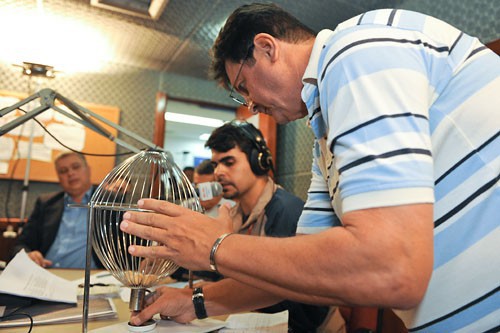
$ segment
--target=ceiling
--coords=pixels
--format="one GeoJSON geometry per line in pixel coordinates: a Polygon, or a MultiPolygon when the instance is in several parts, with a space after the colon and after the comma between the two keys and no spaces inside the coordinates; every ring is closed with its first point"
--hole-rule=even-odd
{"type": "MultiPolygon", "coordinates": [[[[98,54],[103,48],[109,49],[111,53],[106,62],[166,72],[202,79],[208,79],[207,72],[210,63],[209,52],[219,30],[227,17],[234,9],[249,1],[235,0],[1,0],[0,5],[0,15],[7,10],[14,12],[36,11],[41,8],[52,17],[63,17],[95,30],[105,43],[86,47],[86,51],[72,50],[76,53],[98,54]],[[121,7],[146,7],[156,5],[158,1],[164,8],[159,12],[157,20],[135,16],[91,5],[91,1],[112,3],[121,7]]],[[[494,0],[470,0],[466,1],[446,0],[279,0],[274,2],[289,11],[315,30],[319,30],[324,27],[333,28],[342,21],[370,9],[394,7],[419,10],[444,19],[469,33],[480,37],[484,43],[497,39],[499,34],[498,21],[500,5],[494,0]]],[[[73,49],[78,49],[82,44],[62,22],[57,28],[44,35],[37,34],[43,27],[36,27],[37,22],[25,19],[15,23],[18,27],[9,27],[9,32],[13,34],[19,26],[28,26],[31,35],[28,44],[38,41],[47,48],[68,44],[73,49]]]]}

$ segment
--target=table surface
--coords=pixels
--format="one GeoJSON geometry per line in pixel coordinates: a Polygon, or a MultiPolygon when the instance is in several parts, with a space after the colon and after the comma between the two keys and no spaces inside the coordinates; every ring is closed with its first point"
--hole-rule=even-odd
{"type": "MultiPolygon", "coordinates": [[[[128,303],[124,302],[119,298],[112,298],[119,318],[109,319],[101,319],[93,321],[89,320],[87,327],[88,331],[102,327],[108,326],[123,322],[128,322],[130,316],[130,312],[128,308],[128,303]]],[[[76,322],[74,323],[42,325],[34,325],[31,332],[35,333],[74,332],[83,332],[82,322],[76,322]]],[[[84,278],[84,270],[72,269],[50,269],[48,270],[56,275],[71,281],[84,278]]],[[[19,333],[27,333],[29,329],[28,325],[23,327],[5,328],[0,328],[0,332],[19,333]]],[[[217,316],[216,319],[224,320],[226,316],[217,316]]],[[[100,271],[96,270],[91,272],[91,275],[100,271]]]]}

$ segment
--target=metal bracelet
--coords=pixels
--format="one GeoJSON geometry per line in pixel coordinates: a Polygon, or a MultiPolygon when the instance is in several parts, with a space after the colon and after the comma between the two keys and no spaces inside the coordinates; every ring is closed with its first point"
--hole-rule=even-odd
{"type": "Polygon", "coordinates": [[[210,269],[213,271],[218,273],[217,266],[215,260],[215,255],[218,249],[218,248],[224,239],[228,236],[234,234],[232,233],[226,233],[222,235],[221,235],[214,243],[211,249],[210,256],[210,269]]]}

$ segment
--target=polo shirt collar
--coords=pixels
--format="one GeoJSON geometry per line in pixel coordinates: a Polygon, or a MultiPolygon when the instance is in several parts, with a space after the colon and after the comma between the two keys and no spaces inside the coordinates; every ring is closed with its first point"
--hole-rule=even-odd
{"type": "Polygon", "coordinates": [[[302,78],[302,82],[317,85],[317,79],[319,62],[320,56],[326,42],[330,37],[333,31],[328,29],[324,29],[319,32],[316,37],[310,57],[309,62],[302,78]]]}

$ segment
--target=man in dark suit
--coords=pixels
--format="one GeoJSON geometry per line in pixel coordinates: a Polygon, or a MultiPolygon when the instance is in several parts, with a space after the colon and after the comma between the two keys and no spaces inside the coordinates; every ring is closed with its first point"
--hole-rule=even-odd
{"type": "MultiPolygon", "coordinates": [[[[33,212],[19,237],[17,243],[12,252],[14,254],[23,249],[34,262],[43,267],[72,268],[85,268],[85,254],[87,227],[87,216],[88,212],[86,208],[80,208],[68,207],[69,204],[87,204],[90,200],[93,190],[90,178],[91,171],[83,155],[73,152],[64,152],[55,159],[55,167],[58,178],[63,191],[55,193],[42,194],[37,200],[33,212]]],[[[92,267],[102,266],[94,253],[92,260],[92,267]]]]}

